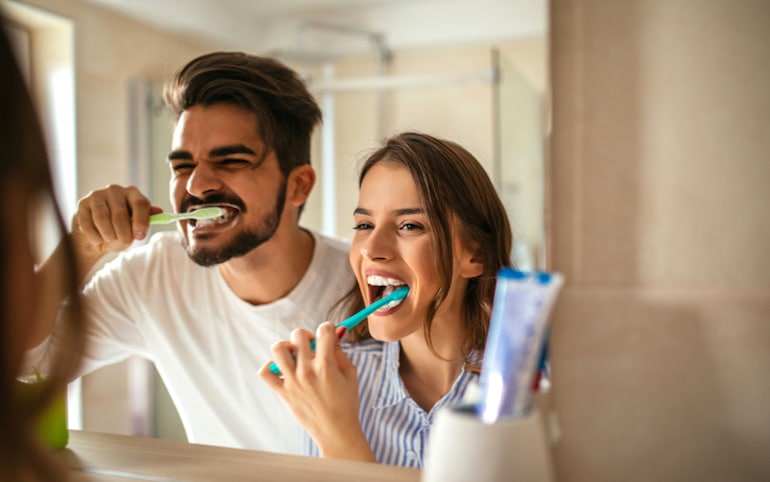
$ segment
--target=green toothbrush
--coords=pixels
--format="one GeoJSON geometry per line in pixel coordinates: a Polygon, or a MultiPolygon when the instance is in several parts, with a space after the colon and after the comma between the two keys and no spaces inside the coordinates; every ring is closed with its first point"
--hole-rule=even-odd
{"type": "Polygon", "coordinates": [[[226,210],[220,207],[208,207],[185,213],[159,213],[150,216],[150,225],[161,224],[166,224],[180,220],[193,219],[202,220],[216,218],[225,214],[226,210]]]}

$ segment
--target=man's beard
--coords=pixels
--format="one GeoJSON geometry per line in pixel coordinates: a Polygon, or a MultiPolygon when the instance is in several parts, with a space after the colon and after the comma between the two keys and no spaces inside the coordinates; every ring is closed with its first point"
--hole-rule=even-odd
{"type": "Polygon", "coordinates": [[[225,246],[214,249],[208,249],[202,248],[191,252],[186,235],[182,237],[182,243],[190,259],[200,266],[208,267],[220,264],[248,253],[273,237],[279,225],[286,197],[286,182],[285,178],[279,190],[274,208],[267,216],[260,225],[251,230],[245,229],[237,233],[234,239],[225,246]]]}

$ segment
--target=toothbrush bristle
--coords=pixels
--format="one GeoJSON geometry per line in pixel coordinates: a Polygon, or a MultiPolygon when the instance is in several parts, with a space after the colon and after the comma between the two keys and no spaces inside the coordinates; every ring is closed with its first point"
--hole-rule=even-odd
{"type": "Polygon", "coordinates": [[[201,219],[206,219],[215,218],[221,216],[225,214],[225,210],[220,207],[206,207],[208,208],[203,208],[195,211],[194,213],[196,218],[201,219]]]}

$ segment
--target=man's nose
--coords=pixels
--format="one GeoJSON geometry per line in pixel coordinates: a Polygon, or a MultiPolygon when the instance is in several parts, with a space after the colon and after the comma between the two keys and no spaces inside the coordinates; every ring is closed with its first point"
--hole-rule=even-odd
{"type": "Polygon", "coordinates": [[[187,181],[186,188],[187,192],[193,196],[203,199],[208,193],[220,190],[222,186],[221,181],[212,169],[204,163],[196,165],[192,171],[187,181]]]}

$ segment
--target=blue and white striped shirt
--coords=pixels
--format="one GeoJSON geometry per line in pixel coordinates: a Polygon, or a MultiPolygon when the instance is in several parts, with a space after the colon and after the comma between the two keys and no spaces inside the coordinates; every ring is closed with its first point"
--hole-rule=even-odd
{"type": "MultiPolygon", "coordinates": [[[[449,391],[427,413],[407,393],[398,372],[399,364],[400,343],[369,340],[357,344],[343,344],[343,349],[356,367],[360,404],[359,418],[363,431],[378,462],[384,464],[421,468],[424,462],[424,452],[428,442],[430,427],[437,412],[441,407],[456,405],[462,400],[468,386],[479,375],[464,369],[449,391]]],[[[305,431],[304,450],[306,455],[319,456],[319,449],[309,434],[305,431]]],[[[483,357],[482,352],[472,351],[467,360],[467,364],[480,365],[483,357]]]]}

